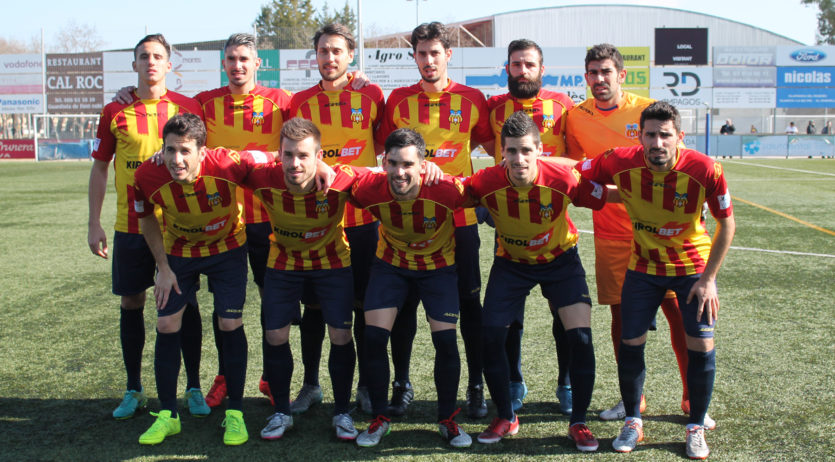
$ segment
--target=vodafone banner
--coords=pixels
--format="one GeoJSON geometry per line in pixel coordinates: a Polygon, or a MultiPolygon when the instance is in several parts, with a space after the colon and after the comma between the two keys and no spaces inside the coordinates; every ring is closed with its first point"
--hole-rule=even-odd
{"type": "Polygon", "coordinates": [[[35,149],[34,140],[28,139],[23,139],[21,140],[0,140],[0,159],[24,159],[35,160],[35,149]]]}

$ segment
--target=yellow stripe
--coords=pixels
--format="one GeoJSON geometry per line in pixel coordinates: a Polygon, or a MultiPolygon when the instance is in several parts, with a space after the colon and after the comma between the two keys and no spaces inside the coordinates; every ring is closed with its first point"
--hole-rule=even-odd
{"type": "Polygon", "coordinates": [[[752,206],[759,208],[777,215],[799,223],[811,228],[825,233],[830,235],[835,236],[835,231],[830,230],[826,229],[784,213],[752,202],[732,195],[734,201],[739,201],[752,206]]]}

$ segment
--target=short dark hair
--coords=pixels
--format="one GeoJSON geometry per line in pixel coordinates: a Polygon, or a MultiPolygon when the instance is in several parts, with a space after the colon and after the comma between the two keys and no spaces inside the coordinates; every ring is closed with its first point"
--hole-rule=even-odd
{"type": "Polygon", "coordinates": [[[282,144],[285,139],[296,141],[301,141],[309,137],[312,137],[316,143],[317,149],[321,147],[321,134],[318,128],[309,120],[299,117],[295,117],[285,122],[282,126],[280,134],[280,141],[282,144]]]}
{"type": "Polygon", "coordinates": [[[416,27],[411,34],[411,41],[414,52],[417,46],[420,41],[437,40],[442,44],[445,50],[450,49],[450,35],[448,29],[440,22],[435,21],[430,23],[424,23],[416,27]]]}
{"type": "Polygon", "coordinates": [[[675,128],[676,132],[680,132],[681,128],[681,120],[679,112],[674,106],[664,101],[656,101],[645,108],[642,112],[640,118],[640,130],[644,129],[645,120],[672,121],[675,128]]]}
{"type": "Polygon", "coordinates": [[[601,61],[607,59],[611,59],[614,63],[617,71],[619,72],[624,69],[624,61],[622,56],[618,49],[613,45],[606,43],[595,45],[588,50],[587,51],[585,59],[585,68],[587,72],[588,70],[589,63],[593,61],[601,61]]]}
{"type": "Polygon", "coordinates": [[[150,34],[142,38],[136,45],[134,49],[134,58],[136,58],[138,50],[141,45],[145,43],[151,42],[155,42],[161,44],[164,48],[166,52],[167,56],[166,57],[170,59],[171,51],[171,47],[170,45],[162,34],[150,34]]]}
{"type": "Polygon", "coordinates": [[[231,47],[236,47],[243,46],[249,49],[257,56],[257,52],[256,39],[254,35],[247,33],[236,33],[229,36],[224,46],[224,51],[231,47]]]}
{"type": "Polygon", "coordinates": [[[510,57],[513,52],[518,51],[522,51],[527,50],[532,48],[536,50],[539,57],[539,64],[541,65],[543,61],[543,55],[541,47],[535,42],[527,39],[518,39],[510,42],[508,46],[508,51],[507,55],[508,65],[510,62],[510,57]]]}
{"type": "Polygon", "coordinates": [[[321,27],[315,34],[313,40],[313,48],[314,50],[318,49],[318,43],[321,37],[325,35],[330,35],[341,36],[345,40],[349,50],[353,51],[356,47],[356,41],[354,35],[348,27],[339,23],[331,23],[321,27]]]}
{"type": "Polygon", "coordinates": [[[172,117],[165,125],[163,129],[163,141],[171,134],[189,139],[194,140],[199,148],[205,146],[207,134],[206,128],[202,120],[199,116],[189,113],[184,113],[172,117]]]}
{"type": "Polygon", "coordinates": [[[504,149],[506,138],[521,138],[527,135],[531,135],[536,144],[540,144],[541,140],[539,130],[537,126],[528,114],[524,111],[520,110],[515,112],[505,120],[501,130],[501,147],[504,149]]]}
{"type": "Polygon", "coordinates": [[[422,136],[414,130],[407,128],[399,128],[389,134],[385,141],[385,152],[388,153],[393,149],[401,149],[410,146],[415,146],[420,158],[423,159],[425,154],[426,145],[422,136]]]}

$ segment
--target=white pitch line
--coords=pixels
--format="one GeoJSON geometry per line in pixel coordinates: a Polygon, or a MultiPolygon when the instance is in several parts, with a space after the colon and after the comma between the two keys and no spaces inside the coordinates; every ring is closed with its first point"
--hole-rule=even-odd
{"type": "MultiPolygon", "coordinates": [[[[808,256],[820,257],[829,258],[835,258],[835,255],[827,254],[812,253],[791,251],[765,249],[744,247],[735,246],[731,246],[730,249],[739,250],[753,251],[766,253],[785,254],[789,255],[808,256]]],[[[587,230],[577,229],[581,233],[594,234],[592,230],[587,230]]]]}
{"type": "Polygon", "coordinates": [[[762,167],[763,168],[767,168],[805,173],[835,177],[835,174],[831,173],[820,172],[789,168],[773,166],[759,164],[727,160],[725,160],[720,163],[729,163],[741,165],[762,167]]]}

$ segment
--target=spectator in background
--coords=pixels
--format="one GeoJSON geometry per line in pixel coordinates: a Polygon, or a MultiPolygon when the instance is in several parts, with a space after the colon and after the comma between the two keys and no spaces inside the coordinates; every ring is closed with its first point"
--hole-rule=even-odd
{"type": "Polygon", "coordinates": [[[785,133],[788,135],[794,135],[798,134],[798,130],[794,123],[795,122],[790,122],[788,126],[786,128],[785,133]]]}
{"type": "Polygon", "coordinates": [[[735,131],[735,127],[731,119],[727,119],[725,123],[720,129],[720,134],[723,135],[733,135],[735,131]]]}
{"type": "Polygon", "coordinates": [[[827,121],[823,129],[822,130],[821,134],[826,135],[832,135],[833,133],[832,123],[831,121],[827,121]]]}
{"type": "Polygon", "coordinates": [[[817,133],[816,127],[814,121],[810,120],[806,128],[806,131],[807,135],[813,135],[817,133]]]}
{"type": "Polygon", "coordinates": [[[759,132],[758,131],[756,127],[752,124],[750,128],[750,132],[751,134],[755,134],[759,132]]]}

